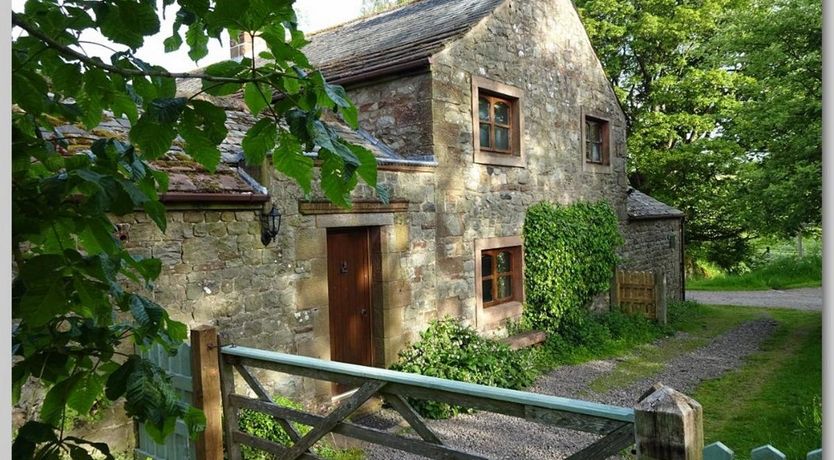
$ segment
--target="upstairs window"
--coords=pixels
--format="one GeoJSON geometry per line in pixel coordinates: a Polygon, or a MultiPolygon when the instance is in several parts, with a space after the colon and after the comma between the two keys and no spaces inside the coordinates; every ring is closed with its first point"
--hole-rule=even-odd
{"type": "Polygon", "coordinates": [[[583,149],[585,162],[596,165],[610,165],[609,129],[607,120],[586,115],[584,118],[583,137],[583,149]]]}
{"type": "Polygon", "coordinates": [[[474,152],[474,163],[521,167],[526,166],[522,144],[523,132],[522,107],[521,103],[522,93],[520,89],[501,83],[476,76],[472,76],[472,112],[474,152]]]}
{"type": "Polygon", "coordinates": [[[481,150],[491,151],[506,154],[512,154],[511,141],[513,133],[512,118],[512,110],[513,106],[512,102],[506,99],[492,96],[481,95],[479,98],[479,123],[480,145],[481,150]]]}

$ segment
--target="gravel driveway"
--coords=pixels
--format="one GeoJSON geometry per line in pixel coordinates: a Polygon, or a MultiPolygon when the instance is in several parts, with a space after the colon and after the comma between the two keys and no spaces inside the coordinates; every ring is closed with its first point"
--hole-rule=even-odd
{"type": "Polygon", "coordinates": [[[780,307],[804,310],[812,310],[821,311],[823,303],[823,293],[822,288],[799,288],[801,289],[753,291],[686,291],[686,299],[706,304],[769,307],[780,307]]]}
{"type": "MultiPolygon", "coordinates": [[[[629,407],[634,405],[640,395],[654,383],[661,382],[685,393],[692,392],[701,381],[717,377],[741,365],[744,358],[757,350],[762,342],[772,333],[776,325],[774,320],[763,318],[745,323],[715,338],[708,344],[671,360],[656,374],[622,388],[616,388],[601,394],[591,390],[589,383],[615,370],[617,359],[594,361],[578,365],[561,367],[542,377],[530,391],[629,407]]],[[[427,421],[428,425],[447,445],[495,459],[553,459],[564,458],[594,441],[597,436],[543,425],[512,417],[485,412],[480,412],[470,415],[462,415],[449,420],[427,421]]],[[[376,415],[363,419],[357,423],[402,433],[398,414],[386,408],[376,415]]],[[[374,445],[364,447],[368,459],[416,459],[420,457],[374,445]]],[[[675,338],[658,340],[654,345],[661,347],[675,338]]]]}

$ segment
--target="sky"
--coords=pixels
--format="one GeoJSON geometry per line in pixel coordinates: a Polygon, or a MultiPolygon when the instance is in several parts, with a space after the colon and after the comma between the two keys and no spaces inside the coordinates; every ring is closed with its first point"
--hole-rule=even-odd
{"type": "MultiPolygon", "coordinates": [[[[169,8],[161,25],[161,33],[145,39],[145,44],[137,53],[138,57],[150,63],[160,65],[173,72],[187,71],[229,58],[228,36],[224,34],[221,45],[216,39],[209,42],[209,54],[196,64],[186,55],[188,49],[186,45],[176,52],[164,53],[163,41],[170,33],[176,11],[169,8]]],[[[360,15],[362,0],[296,0],[295,7],[299,17],[300,27],[306,34],[311,32],[354,19],[360,15]]],[[[112,51],[106,48],[85,43],[84,50],[87,54],[101,57],[107,62],[112,51]]],[[[83,40],[101,43],[116,49],[123,48],[108,41],[98,33],[88,31],[81,35],[83,40]]],[[[26,0],[12,0],[12,10],[21,12],[26,0]]],[[[16,36],[20,30],[12,32],[16,36]]]]}

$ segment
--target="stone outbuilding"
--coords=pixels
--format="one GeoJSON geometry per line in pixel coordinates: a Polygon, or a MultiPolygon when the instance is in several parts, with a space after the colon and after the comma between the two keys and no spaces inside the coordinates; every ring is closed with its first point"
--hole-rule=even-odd
{"type": "MultiPolygon", "coordinates": [[[[312,34],[304,51],[330,82],[342,85],[359,109],[359,130],[353,131],[331,119],[345,137],[370,149],[378,159],[379,181],[389,190],[390,202],[383,205],[369,187],[360,184],[352,194],[352,209],[335,208],[317,189],[307,197],[294,182],[266,167],[254,168],[244,165],[240,137],[254,121],[234,97],[223,101],[229,111],[229,136],[221,147],[225,179],[207,179],[197,166],[192,172],[174,153],[167,170],[175,172],[170,192],[163,199],[170,209],[168,231],[162,235],[148,218],[138,213],[120,227],[125,243],[136,252],[161,258],[165,265],[152,296],[176,318],[191,324],[217,324],[228,343],[375,366],[389,366],[434,318],[456,316],[486,334],[501,334],[507,320],[519,317],[524,304],[522,227],[528,206],[541,201],[565,203],[605,200],[616,210],[625,237],[624,260],[634,268],[665,270],[671,298],[679,298],[683,283],[677,261],[682,254],[680,216],[644,214],[631,203],[652,200],[639,192],[627,193],[625,116],[570,0],[424,0],[312,34]],[[270,236],[279,213],[281,226],[270,236]]],[[[288,376],[274,383],[273,391],[301,398],[331,397],[332,386],[288,376]]],[[[186,96],[195,91],[185,83],[178,91],[186,96]]]]}

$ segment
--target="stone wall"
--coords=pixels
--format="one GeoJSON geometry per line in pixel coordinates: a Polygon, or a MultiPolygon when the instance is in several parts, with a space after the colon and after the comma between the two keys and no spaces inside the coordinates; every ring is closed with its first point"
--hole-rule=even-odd
{"type": "MultiPolygon", "coordinates": [[[[457,314],[471,322],[476,318],[474,240],[481,238],[521,236],[526,209],[533,203],[544,200],[567,203],[583,200],[608,200],[615,208],[620,218],[625,219],[625,128],[623,115],[573,6],[569,0],[547,1],[511,1],[504,3],[490,16],[459,40],[451,44],[432,59],[434,134],[434,152],[438,161],[437,228],[438,287],[437,292],[439,314],[457,314]],[[493,166],[473,163],[472,74],[521,89],[525,167],[493,166]],[[583,110],[603,114],[609,119],[612,132],[611,167],[601,171],[586,170],[580,144],[583,110]]],[[[495,328],[496,324],[480,324],[480,330],[495,328]]]]}
{"type": "Polygon", "coordinates": [[[359,110],[359,124],[398,153],[406,157],[417,157],[432,154],[431,79],[428,73],[418,74],[358,87],[348,88],[347,93],[359,110]]]}
{"type": "Polygon", "coordinates": [[[647,271],[661,271],[666,274],[667,282],[666,296],[668,300],[681,300],[681,219],[649,219],[647,220],[631,220],[624,227],[623,232],[625,243],[621,256],[623,260],[619,267],[625,269],[647,271]],[[670,244],[670,238],[674,239],[670,244]]]}

